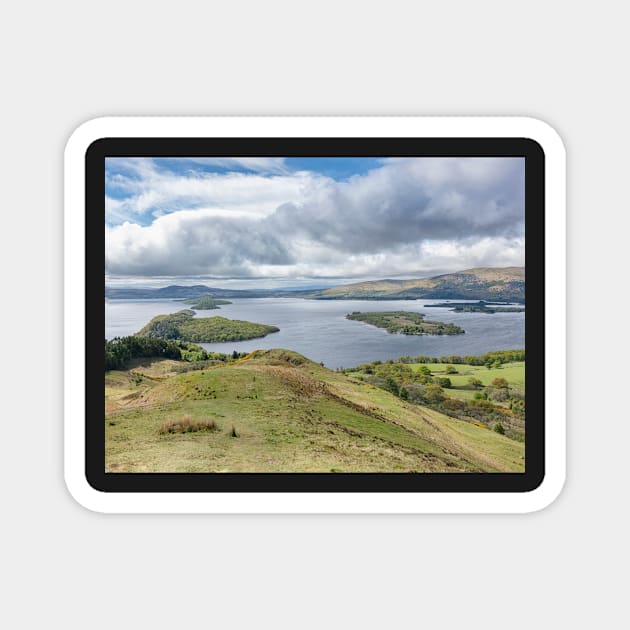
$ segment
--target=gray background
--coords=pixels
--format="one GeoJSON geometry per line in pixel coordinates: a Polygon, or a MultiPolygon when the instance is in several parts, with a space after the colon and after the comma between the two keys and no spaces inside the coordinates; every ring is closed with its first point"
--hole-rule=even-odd
{"type": "Polygon", "coordinates": [[[0,315],[3,345],[1,417],[3,506],[2,560],[5,627],[178,628],[197,626],[228,628],[425,627],[519,628],[569,626],[621,627],[624,614],[628,528],[626,483],[628,435],[625,308],[604,314],[595,301],[620,297],[625,289],[628,166],[627,21],[622,3],[390,2],[369,6],[364,2],[175,2],[5,3],[0,18],[2,58],[2,221],[0,249],[4,302],[0,315]],[[94,116],[128,114],[512,114],[537,116],[552,124],[565,139],[569,160],[569,478],[563,494],[550,508],[529,516],[317,517],[102,516],[82,509],[67,495],[62,478],[62,152],[66,138],[79,123],[94,116]]]}

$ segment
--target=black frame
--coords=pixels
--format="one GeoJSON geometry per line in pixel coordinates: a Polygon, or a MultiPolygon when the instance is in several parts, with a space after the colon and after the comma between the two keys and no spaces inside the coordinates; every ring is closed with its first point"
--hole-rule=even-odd
{"type": "Polygon", "coordinates": [[[545,472],[545,330],[544,326],[545,264],[544,256],[545,178],[545,157],[543,149],[536,141],[526,138],[102,138],[90,144],[85,155],[86,279],[86,371],[85,472],[88,483],[97,490],[107,492],[525,492],[534,490],[542,483],[545,472]],[[528,290],[525,318],[527,428],[526,433],[524,473],[105,473],[104,368],[103,338],[105,322],[104,301],[105,279],[105,157],[227,157],[525,157],[525,264],[528,290]]]}

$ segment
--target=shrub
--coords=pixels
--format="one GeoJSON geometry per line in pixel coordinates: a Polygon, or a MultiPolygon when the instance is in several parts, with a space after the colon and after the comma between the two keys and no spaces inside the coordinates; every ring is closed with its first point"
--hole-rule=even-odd
{"type": "Polygon", "coordinates": [[[505,388],[487,388],[488,396],[490,399],[499,402],[504,402],[508,400],[509,396],[508,390],[505,388]]]}
{"type": "Polygon", "coordinates": [[[385,380],[383,385],[383,389],[392,393],[395,395],[399,395],[399,388],[394,378],[389,375],[385,380]]]}
{"type": "Polygon", "coordinates": [[[454,367],[452,366],[448,366],[445,371],[446,374],[458,374],[458,370],[454,367]]]}
{"type": "Polygon", "coordinates": [[[467,406],[465,401],[453,398],[448,398],[443,401],[443,405],[445,409],[453,411],[461,411],[465,410],[467,406]]]}
{"type": "Polygon", "coordinates": [[[190,416],[185,416],[184,418],[169,420],[163,423],[159,431],[160,434],[197,432],[208,431],[215,431],[219,429],[215,421],[211,419],[207,420],[195,421],[194,422],[190,416]]]}
{"type": "Polygon", "coordinates": [[[502,435],[506,434],[503,426],[500,422],[496,422],[493,427],[493,431],[494,431],[502,435]]]}
{"type": "Polygon", "coordinates": [[[436,403],[444,401],[446,397],[443,392],[442,388],[436,384],[428,384],[425,388],[424,396],[427,401],[436,403]]]}

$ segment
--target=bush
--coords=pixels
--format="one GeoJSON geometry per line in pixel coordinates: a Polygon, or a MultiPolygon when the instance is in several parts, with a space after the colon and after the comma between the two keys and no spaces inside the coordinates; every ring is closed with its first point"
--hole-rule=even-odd
{"type": "Polygon", "coordinates": [[[458,370],[454,367],[452,366],[448,366],[445,371],[446,374],[458,374],[458,370]]]}
{"type": "Polygon", "coordinates": [[[487,388],[488,397],[492,400],[499,402],[506,402],[509,398],[509,394],[507,389],[503,388],[487,388]]]}
{"type": "Polygon", "coordinates": [[[179,433],[202,432],[203,431],[215,431],[219,429],[214,420],[209,420],[193,421],[190,416],[185,416],[184,418],[169,420],[163,423],[159,431],[160,434],[179,433]]]}
{"type": "Polygon", "coordinates": [[[392,376],[388,376],[385,380],[383,385],[383,389],[390,392],[395,395],[399,396],[399,388],[395,380],[392,376]]]}
{"type": "Polygon", "coordinates": [[[425,388],[424,397],[427,401],[436,403],[444,401],[446,398],[441,387],[436,384],[428,384],[425,388]]]}
{"type": "Polygon", "coordinates": [[[496,422],[493,427],[493,431],[494,431],[502,435],[506,434],[503,426],[500,422],[496,422]]]}

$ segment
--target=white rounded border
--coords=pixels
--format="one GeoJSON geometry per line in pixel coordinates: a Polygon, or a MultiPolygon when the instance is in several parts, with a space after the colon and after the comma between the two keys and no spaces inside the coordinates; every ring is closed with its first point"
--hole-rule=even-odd
{"type": "Polygon", "coordinates": [[[77,128],[68,140],[65,151],[64,272],[64,399],[65,421],[64,454],[66,485],[75,500],[87,509],[108,513],[520,513],[537,511],[551,504],[561,492],[565,479],[566,457],[566,236],[565,150],[561,139],[553,128],[538,119],[522,117],[110,117],[90,120],[77,128]],[[546,387],[545,476],[541,485],[533,491],[521,493],[108,493],[92,489],[85,475],[85,368],[85,328],[84,319],[85,297],[85,151],[94,140],[108,137],[523,137],[538,141],[545,153],[546,252],[546,387]]]}

